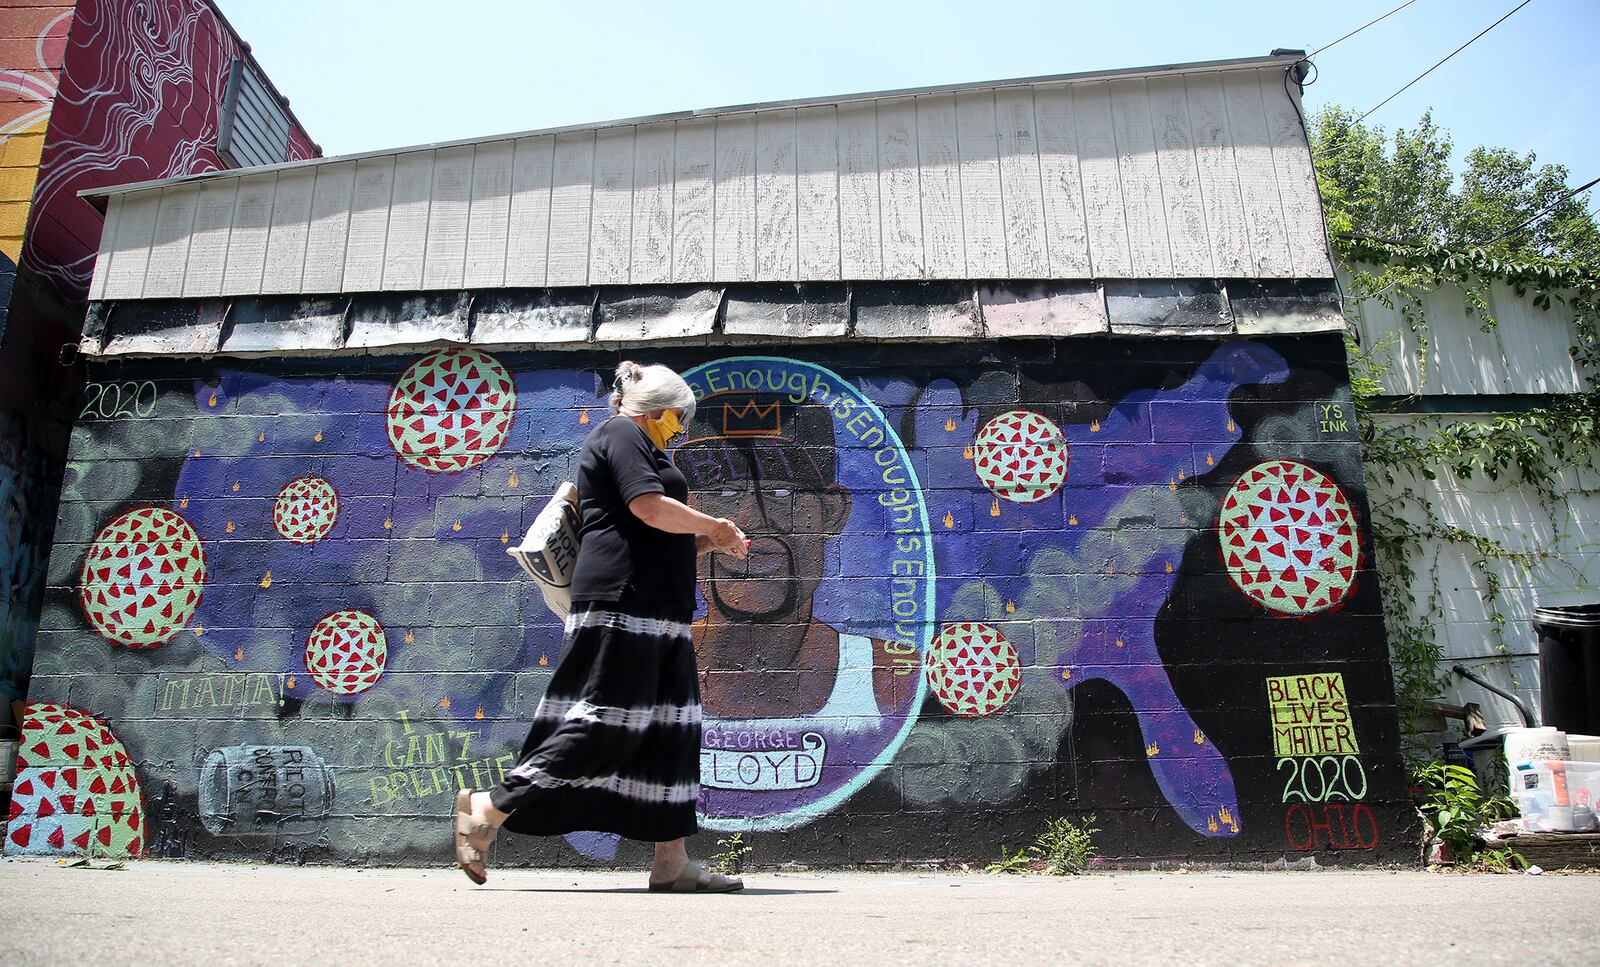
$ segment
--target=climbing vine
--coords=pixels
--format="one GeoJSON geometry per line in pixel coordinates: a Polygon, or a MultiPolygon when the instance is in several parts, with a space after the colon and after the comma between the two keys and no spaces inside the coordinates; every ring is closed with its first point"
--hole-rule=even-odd
{"type": "Polygon", "coordinates": [[[1498,539],[1443,520],[1424,491],[1425,483],[1447,473],[1462,482],[1480,477],[1528,486],[1552,519],[1565,512],[1557,477],[1566,466],[1594,459],[1600,448],[1597,427],[1600,398],[1600,272],[1596,267],[1549,261],[1511,261],[1480,249],[1453,250],[1431,245],[1404,245],[1355,235],[1333,239],[1335,251],[1352,276],[1346,295],[1346,312],[1359,315],[1363,301],[1376,301],[1398,312],[1412,334],[1419,385],[1426,379],[1433,348],[1423,296],[1450,285],[1462,294],[1463,308],[1488,333],[1497,327],[1487,290],[1500,281],[1544,311],[1563,304],[1575,318],[1575,340],[1569,350],[1589,388],[1521,412],[1483,416],[1451,416],[1404,421],[1382,418],[1386,379],[1395,363],[1396,337],[1366,347],[1348,339],[1352,391],[1369,481],[1384,485],[1372,501],[1371,524],[1407,756],[1430,759],[1433,728],[1423,704],[1441,694],[1447,683],[1440,666],[1445,652],[1437,633],[1446,616],[1437,559],[1425,559],[1428,546],[1454,545],[1463,549],[1480,582],[1496,645],[1504,651],[1503,569],[1525,577],[1541,565],[1563,565],[1552,549],[1513,550],[1498,539]]]}

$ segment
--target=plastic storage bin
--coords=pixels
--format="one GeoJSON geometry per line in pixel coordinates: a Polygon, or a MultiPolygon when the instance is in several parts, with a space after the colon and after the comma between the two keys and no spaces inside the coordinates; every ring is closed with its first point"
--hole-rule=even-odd
{"type": "Polygon", "coordinates": [[[1588,832],[1597,829],[1596,806],[1600,801],[1600,762],[1577,760],[1533,760],[1512,765],[1513,796],[1519,807],[1522,827],[1531,831],[1552,832],[1588,832]]]}

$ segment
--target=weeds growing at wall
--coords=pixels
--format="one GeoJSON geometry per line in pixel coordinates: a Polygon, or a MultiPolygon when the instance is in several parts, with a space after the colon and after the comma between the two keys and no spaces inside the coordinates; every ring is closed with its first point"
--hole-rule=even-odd
{"type": "Polygon", "coordinates": [[[1431,762],[1410,768],[1411,786],[1421,791],[1421,812],[1427,826],[1422,846],[1425,858],[1435,840],[1444,844],[1457,868],[1474,868],[1503,873],[1528,866],[1522,856],[1508,849],[1484,849],[1480,835],[1486,827],[1501,820],[1515,817],[1519,813],[1515,804],[1507,795],[1487,795],[1479,786],[1476,775],[1464,766],[1431,762]]]}
{"type": "Polygon", "coordinates": [[[985,868],[985,872],[995,874],[1023,874],[1031,871],[1032,857],[1029,850],[1021,847],[1012,852],[1006,844],[1001,845],[1001,857],[998,861],[988,864],[985,868]]]}
{"type": "Polygon", "coordinates": [[[1055,875],[1075,875],[1085,872],[1098,850],[1092,839],[1101,830],[1094,826],[1097,817],[1091,815],[1084,818],[1080,825],[1065,817],[1059,817],[1048,822],[1045,829],[1037,838],[1031,853],[1044,862],[1049,872],[1055,875]]]}
{"type": "Polygon", "coordinates": [[[729,875],[738,875],[743,872],[748,858],[754,851],[754,847],[743,840],[742,833],[734,832],[728,836],[717,840],[718,851],[711,856],[713,871],[729,875]]]}

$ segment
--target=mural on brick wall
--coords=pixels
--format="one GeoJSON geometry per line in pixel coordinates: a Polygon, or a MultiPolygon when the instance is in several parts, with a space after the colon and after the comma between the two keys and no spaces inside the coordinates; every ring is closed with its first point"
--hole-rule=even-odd
{"type": "MultiPolygon", "coordinates": [[[[702,510],[735,519],[753,540],[747,561],[702,558],[695,636],[706,716],[701,755],[703,827],[751,832],[765,858],[837,862],[993,855],[1057,815],[1096,812],[1108,855],[1217,856],[1404,850],[1405,799],[1375,584],[1364,558],[1359,453],[1349,432],[1324,433],[1318,408],[1347,397],[1341,345],[1333,338],[1162,344],[1130,341],[918,348],[915,366],[896,348],[823,347],[804,358],[666,353],[697,391],[700,412],[674,456],[702,510]]],[[[301,362],[294,367],[149,368],[104,375],[131,403],[81,422],[75,438],[35,682],[34,717],[77,716],[115,735],[138,765],[124,780],[125,808],[148,816],[139,842],[113,827],[112,841],[160,855],[306,855],[345,859],[432,859],[454,789],[494,783],[509,766],[560,652],[560,627],[506,552],[572,467],[582,436],[607,414],[601,377],[615,357],[499,355],[461,347],[402,360],[301,362]]],[[[572,863],[629,849],[608,836],[576,835],[564,842],[511,839],[507,857],[572,863]]],[[[22,799],[10,827],[43,830],[40,808],[71,814],[70,804],[22,799]]],[[[84,827],[57,820],[61,843],[23,847],[69,850],[84,827]]]]}

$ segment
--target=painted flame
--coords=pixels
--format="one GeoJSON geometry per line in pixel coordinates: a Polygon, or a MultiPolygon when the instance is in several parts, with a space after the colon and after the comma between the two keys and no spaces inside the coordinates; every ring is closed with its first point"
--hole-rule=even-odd
{"type": "Polygon", "coordinates": [[[272,576],[270,568],[265,574],[260,583],[260,587],[264,589],[272,587],[272,576]]]}

